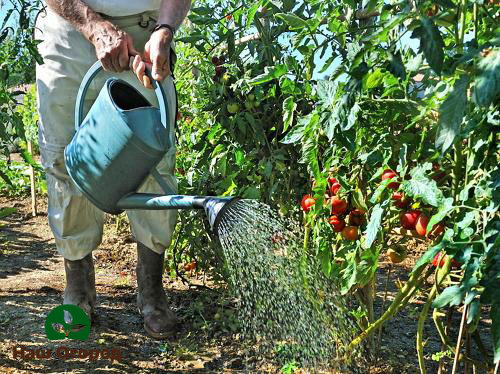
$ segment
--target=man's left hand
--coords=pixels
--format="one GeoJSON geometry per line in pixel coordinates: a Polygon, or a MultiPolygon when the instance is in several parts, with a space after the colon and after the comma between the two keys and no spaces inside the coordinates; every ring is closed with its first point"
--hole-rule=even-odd
{"type": "Polygon", "coordinates": [[[170,67],[170,47],[173,37],[172,33],[169,29],[163,28],[154,32],[145,46],[143,57],[136,55],[133,60],[132,64],[132,68],[135,74],[145,87],[152,88],[152,83],[145,73],[146,66],[152,73],[153,79],[160,82],[164,80],[167,76],[171,74],[170,67]]]}

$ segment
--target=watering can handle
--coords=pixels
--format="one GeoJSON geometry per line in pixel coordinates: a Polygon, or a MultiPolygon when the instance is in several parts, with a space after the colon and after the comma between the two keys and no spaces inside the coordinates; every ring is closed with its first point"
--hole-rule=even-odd
{"type": "MultiPolygon", "coordinates": [[[[83,109],[84,99],[91,82],[95,77],[103,68],[101,62],[98,60],[92,65],[83,78],[77,96],[75,108],[75,130],[77,131],[83,120],[83,109]]],[[[160,117],[162,125],[168,130],[167,107],[168,109],[165,92],[162,85],[152,78],[150,71],[146,68],[146,73],[152,82],[158,101],[158,105],[160,112],[160,117]]]]}

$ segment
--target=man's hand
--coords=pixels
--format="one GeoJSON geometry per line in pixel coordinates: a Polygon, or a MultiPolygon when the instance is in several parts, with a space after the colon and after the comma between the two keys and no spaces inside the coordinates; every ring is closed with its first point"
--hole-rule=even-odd
{"type": "Polygon", "coordinates": [[[152,83],[145,73],[146,66],[152,73],[153,79],[160,82],[164,80],[167,76],[171,74],[170,67],[170,47],[173,36],[171,30],[162,28],[154,32],[145,46],[143,58],[138,53],[133,60],[132,67],[134,72],[145,87],[152,88],[152,83]]]}
{"type": "Polygon", "coordinates": [[[126,33],[111,23],[106,21],[102,21],[92,27],[92,31],[89,36],[89,39],[95,47],[97,57],[101,62],[105,70],[108,71],[121,72],[129,69],[129,57],[138,55],[138,52],[134,48],[132,38],[126,33]]]}
{"type": "Polygon", "coordinates": [[[121,72],[129,69],[129,57],[139,54],[134,48],[131,37],[126,33],[111,23],[105,20],[82,0],[45,0],[48,7],[72,24],[76,28],[95,46],[96,56],[101,62],[105,70],[112,71],[121,72]]]}

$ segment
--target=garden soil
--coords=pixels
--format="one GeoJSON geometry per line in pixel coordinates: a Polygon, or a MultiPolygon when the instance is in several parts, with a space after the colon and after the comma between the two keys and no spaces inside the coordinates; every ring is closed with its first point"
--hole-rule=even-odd
{"type": "MultiPolygon", "coordinates": [[[[280,373],[282,366],[265,359],[258,359],[252,355],[252,345],[242,341],[230,318],[233,305],[224,286],[215,284],[200,273],[183,274],[190,284],[185,283],[179,278],[163,277],[171,305],[182,321],[182,328],[173,339],[160,341],[152,339],[143,331],[141,317],[136,308],[135,246],[128,230],[114,217],[108,217],[102,245],[94,252],[98,301],[95,320],[88,340],[84,342],[70,340],[51,342],[45,337],[44,322],[49,312],[61,303],[65,282],[62,256],[58,255],[48,226],[44,198],[38,205],[39,215],[32,218],[30,199],[0,197],[0,207],[15,207],[18,211],[0,220],[0,373],[196,373],[280,373]],[[49,348],[55,351],[61,345],[77,349],[120,350],[122,362],[99,359],[91,362],[87,359],[58,359],[54,353],[49,359],[22,360],[13,356],[13,347],[22,346],[32,349],[49,348]]],[[[402,312],[385,326],[380,342],[376,341],[377,350],[366,373],[418,373],[415,345],[416,320],[423,301],[417,298],[402,312]]],[[[406,280],[410,269],[422,250],[416,242],[411,255],[402,264],[394,265],[388,264],[384,255],[377,278],[376,316],[381,313],[388,270],[392,266],[385,307],[389,304],[396,292],[397,279],[406,280]]],[[[429,322],[425,329],[427,365],[430,373],[437,373],[437,363],[430,359],[432,354],[439,351],[439,338],[429,322]]],[[[458,326],[460,318],[459,313],[454,313],[453,325],[458,326]]],[[[311,370],[299,369],[294,373],[305,373],[311,370]]]]}

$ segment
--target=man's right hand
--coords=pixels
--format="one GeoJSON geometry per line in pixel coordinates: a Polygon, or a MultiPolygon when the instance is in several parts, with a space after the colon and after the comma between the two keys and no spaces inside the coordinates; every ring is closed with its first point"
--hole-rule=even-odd
{"type": "Polygon", "coordinates": [[[91,26],[92,29],[87,38],[92,42],[96,50],[96,56],[101,62],[105,71],[121,72],[129,69],[129,58],[138,54],[138,53],[134,48],[132,38],[125,32],[121,30],[116,26],[109,22],[103,20],[91,26]]]}

